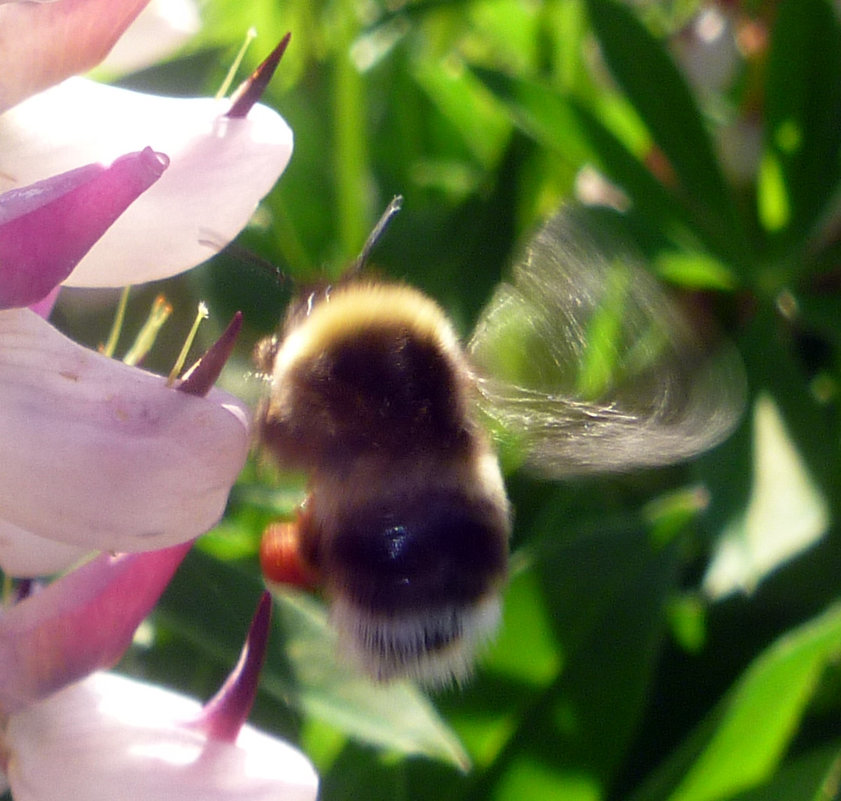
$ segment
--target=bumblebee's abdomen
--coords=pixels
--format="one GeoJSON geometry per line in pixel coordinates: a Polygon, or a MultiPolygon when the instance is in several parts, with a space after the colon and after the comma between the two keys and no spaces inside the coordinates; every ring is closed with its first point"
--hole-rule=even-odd
{"type": "Polygon", "coordinates": [[[411,675],[432,683],[445,683],[468,674],[475,650],[495,628],[499,618],[499,590],[507,575],[507,543],[510,525],[507,504],[497,486],[461,487],[457,484],[407,487],[405,492],[376,494],[348,505],[335,506],[325,519],[318,511],[318,498],[312,497],[314,515],[307,539],[313,563],[320,570],[331,605],[331,618],[339,633],[341,650],[378,680],[411,675]]]}
{"type": "Polygon", "coordinates": [[[486,498],[469,498],[457,491],[437,488],[418,491],[410,496],[358,506],[342,519],[327,555],[327,572],[339,590],[358,607],[373,615],[394,615],[428,610],[432,601],[441,608],[470,606],[498,588],[506,575],[508,527],[506,511],[486,498]]]}

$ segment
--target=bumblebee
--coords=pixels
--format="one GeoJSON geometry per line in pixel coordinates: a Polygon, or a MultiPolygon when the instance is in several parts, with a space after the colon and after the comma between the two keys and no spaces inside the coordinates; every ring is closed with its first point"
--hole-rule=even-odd
{"type": "Polygon", "coordinates": [[[506,581],[511,512],[495,448],[486,424],[516,441],[528,468],[547,477],[663,464],[687,458],[720,442],[737,422],[742,402],[739,363],[727,349],[714,351],[700,339],[650,275],[626,253],[601,243],[584,209],[564,208],[534,236],[514,270],[512,283],[501,284],[480,318],[472,339],[463,346],[442,308],[410,285],[368,278],[363,270],[369,254],[400,201],[395,198],[345,277],[301,293],[292,303],[278,336],[258,344],[255,359],[271,386],[256,415],[259,439],[281,467],[307,473],[309,495],[292,530],[286,529],[283,554],[296,549],[305,574],[324,588],[343,651],[377,681],[408,677],[435,685],[467,677],[478,646],[494,632],[500,616],[500,593],[506,581]]]}

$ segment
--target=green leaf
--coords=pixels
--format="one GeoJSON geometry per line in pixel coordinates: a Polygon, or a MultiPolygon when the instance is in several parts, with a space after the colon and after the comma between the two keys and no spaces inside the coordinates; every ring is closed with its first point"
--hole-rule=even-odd
{"type": "Polygon", "coordinates": [[[764,173],[758,198],[763,223],[769,231],[785,230],[794,241],[805,241],[818,216],[834,194],[841,178],[841,28],[836,11],[827,0],[787,0],[779,5],[771,46],[765,95],[766,99],[764,173]]]}
{"type": "Polygon", "coordinates": [[[585,344],[576,380],[576,392],[586,399],[595,400],[604,396],[622,378],[618,375],[621,367],[619,349],[622,338],[625,305],[629,300],[629,285],[632,273],[621,262],[616,261],[607,275],[605,293],[585,327],[585,344]]]}
{"type": "Polygon", "coordinates": [[[676,199],[631,152],[622,141],[589,110],[578,101],[541,82],[474,67],[474,72],[488,88],[507,108],[513,123],[524,133],[538,143],[558,154],[575,170],[592,162],[632,198],[634,206],[647,213],[668,231],[677,232],[685,239],[689,222],[676,199]]]}
{"type": "Polygon", "coordinates": [[[521,77],[513,77],[497,71],[473,66],[472,71],[506,108],[513,123],[524,133],[540,144],[556,152],[576,168],[596,158],[596,154],[581,128],[579,116],[562,94],[547,84],[521,77]]]}
{"type": "MultiPolygon", "coordinates": [[[[741,338],[742,352],[746,363],[750,365],[750,379],[754,393],[765,389],[777,404],[786,428],[818,490],[828,499],[832,518],[837,519],[839,512],[839,478],[841,474],[841,455],[837,446],[839,439],[838,415],[828,415],[809,390],[802,357],[788,338],[779,336],[779,314],[776,309],[766,307],[750,322],[741,338]]],[[[838,328],[837,319],[831,324],[834,329],[838,328]]],[[[833,583],[832,591],[837,593],[837,587],[833,583]]]]}
{"type": "Polygon", "coordinates": [[[539,759],[530,754],[525,753],[515,755],[490,797],[495,801],[542,801],[554,798],[570,801],[600,801],[603,797],[603,791],[598,781],[592,776],[567,769],[549,759],[539,759]]]}
{"type": "MultiPolygon", "coordinates": [[[[566,542],[553,535],[543,542],[535,559],[552,627],[563,657],[563,671],[524,711],[509,745],[495,765],[498,777],[492,797],[496,799],[568,798],[590,801],[601,797],[623,758],[643,709],[664,627],[663,614],[667,598],[674,589],[680,560],[678,547],[653,547],[640,521],[627,519],[599,525],[597,531],[583,533],[566,542]]],[[[558,506],[538,524],[541,529],[556,531],[560,525],[571,526],[568,518],[557,520],[558,506]]],[[[527,642],[521,641],[520,649],[527,657],[527,642]]]]}
{"type": "Polygon", "coordinates": [[[774,233],[783,230],[791,223],[792,210],[787,183],[784,176],[780,158],[772,149],[766,149],[760,161],[757,186],[758,218],[767,232],[774,233]]]}
{"type": "Polygon", "coordinates": [[[654,261],[657,274],[664,279],[676,285],[690,289],[706,290],[704,289],[732,291],[738,286],[738,279],[729,267],[714,257],[705,253],[669,250],[658,253],[654,261]]]}
{"type": "Polygon", "coordinates": [[[430,97],[439,110],[455,127],[461,134],[464,144],[483,167],[490,168],[499,160],[510,133],[509,123],[493,102],[480,82],[466,69],[429,59],[414,61],[413,75],[430,97]]]}
{"type": "MultiPolygon", "coordinates": [[[[469,766],[469,759],[457,738],[441,719],[431,702],[419,688],[408,682],[394,682],[385,686],[376,684],[337,660],[335,632],[329,626],[324,606],[303,593],[289,592],[275,595],[278,605],[279,627],[284,633],[283,655],[291,666],[296,682],[293,698],[296,705],[308,714],[325,721],[364,742],[405,754],[422,755],[447,762],[463,770],[469,766]]],[[[275,681],[270,670],[263,682],[281,696],[286,692],[283,681],[275,681]]]]}
{"type": "Polygon", "coordinates": [[[626,93],[657,143],[670,161],[680,185],[682,197],[700,228],[717,235],[722,241],[727,237],[733,237],[734,254],[746,250],[742,231],[737,221],[732,197],[724,179],[698,108],[686,83],[660,42],[648,32],[627,5],[608,0],[587,0],[591,21],[612,74],[626,93]]]}
{"type": "Polygon", "coordinates": [[[725,799],[769,780],[778,766],[817,685],[824,668],[841,654],[841,606],[835,605],[823,614],[781,637],[755,660],[731,690],[710,721],[703,726],[699,753],[668,801],[713,801],[725,799]]]}
{"type": "Polygon", "coordinates": [[[737,282],[726,264],[733,256],[732,238],[698,225],[679,197],[656,178],[609,125],[580,101],[544,83],[474,66],[473,72],[506,108],[514,125],[540,145],[556,153],[575,171],[588,164],[594,165],[629,196],[633,208],[655,224],[658,230],[673,242],[693,250],[693,254],[663,262],[663,275],[676,282],[694,288],[732,289],[737,282]],[[717,255],[707,255],[701,250],[705,246],[717,255]]]}
{"type": "Polygon", "coordinates": [[[830,524],[830,514],[827,501],[817,487],[782,419],[777,405],[771,396],[763,392],[758,395],[753,409],[753,479],[750,497],[745,511],[724,530],[704,577],[704,589],[710,597],[718,599],[738,590],[752,593],[765,577],[824,537],[830,524]]]}
{"type": "Polygon", "coordinates": [[[532,565],[518,569],[517,564],[525,561],[519,553],[512,556],[512,579],[504,594],[504,623],[495,642],[488,648],[488,653],[482,661],[482,670],[532,688],[543,690],[558,678],[563,662],[561,650],[552,629],[552,610],[548,608],[540,584],[538,572],[532,565]],[[522,650],[523,643],[528,643],[527,659],[522,650]]]}
{"type": "Polygon", "coordinates": [[[367,108],[368,99],[363,76],[351,59],[350,52],[353,42],[359,31],[356,15],[345,14],[337,17],[332,33],[336,38],[332,62],[332,98],[335,123],[333,159],[337,200],[336,211],[339,241],[345,254],[354,254],[366,239],[369,228],[368,209],[360,200],[364,195],[364,187],[371,170],[368,138],[366,134],[367,108]]]}
{"type": "MultiPolygon", "coordinates": [[[[679,241],[691,238],[693,225],[689,215],[675,194],[653,176],[650,170],[626,147],[624,143],[587,108],[577,101],[571,101],[571,106],[587,139],[599,157],[598,165],[602,168],[610,179],[618,183],[630,196],[636,208],[663,228],[664,233],[679,241]]],[[[699,231],[698,236],[703,237],[705,232],[699,231]]],[[[715,247],[714,240],[709,246],[715,247]]]]}
{"type": "Polygon", "coordinates": [[[841,743],[836,742],[831,745],[813,749],[783,763],[772,779],[756,789],[739,794],[731,801],[829,801],[837,798],[841,784],[841,743]]]}
{"type": "MultiPolygon", "coordinates": [[[[504,594],[503,623],[496,639],[479,661],[478,674],[470,684],[449,700],[451,706],[447,717],[469,750],[476,770],[486,769],[491,766],[515,734],[522,714],[558,680],[562,663],[562,655],[551,626],[551,610],[547,608],[536,572],[531,565],[526,569],[512,566],[513,577],[504,594]]],[[[519,555],[515,555],[511,562],[523,562],[519,555]]]]}

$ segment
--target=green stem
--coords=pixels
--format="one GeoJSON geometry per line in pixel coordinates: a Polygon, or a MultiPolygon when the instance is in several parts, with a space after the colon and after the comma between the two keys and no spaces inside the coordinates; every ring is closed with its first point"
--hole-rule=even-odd
{"type": "Polygon", "coordinates": [[[366,106],[362,76],[352,61],[351,52],[352,45],[359,31],[353,0],[336,0],[338,18],[336,28],[333,98],[335,121],[335,165],[338,227],[338,240],[345,257],[357,252],[366,235],[368,227],[368,213],[366,184],[370,172],[366,141],[366,106]]]}

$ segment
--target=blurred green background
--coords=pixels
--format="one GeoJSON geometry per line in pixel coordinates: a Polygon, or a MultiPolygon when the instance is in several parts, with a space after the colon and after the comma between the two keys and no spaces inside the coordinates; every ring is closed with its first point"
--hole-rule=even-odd
{"type": "MultiPolygon", "coordinates": [[[[336,275],[356,253],[391,195],[404,194],[405,206],[374,255],[379,270],[423,288],[443,304],[465,336],[530,231],[566,199],[617,205],[652,272],[681,291],[739,346],[748,376],[748,401],[742,424],[725,444],[683,466],[554,484],[513,473],[508,484],[516,510],[511,586],[505,595],[504,626],[468,685],[428,696],[409,684],[378,688],[336,663],[321,601],[298,594],[278,599],[270,657],[252,720],[301,744],[320,769],[323,799],[491,799],[804,801],[836,798],[841,778],[841,587],[839,385],[841,346],[841,23],[837,4],[824,0],[715,3],[595,0],[434,0],[384,3],[377,0],[208,0],[201,6],[204,28],[174,60],[122,80],[125,85],[175,95],[215,93],[249,26],[259,30],[240,75],[245,76],[287,30],[292,41],[264,101],[285,116],[296,136],[292,162],[238,244],[291,276],[336,275]]],[[[132,650],[122,668],[205,698],[234,662],[261,586],[255,552],[264,523],[295,505],[300,487],[273,484],[252,464],[232,494],[228,517],[189,558],[159,607],[150,644],[132,650]]],[[[201,297],[212,309],[207,338],[239,307],[247,320],[239,354],[226,375],[227,386],[255,397],[260,383],[248,375],[250,346],[277,324],[290,290],[240,252],[226,252],[181,279],[134,293],[131,313],[143,317],[150,294],[163,290],[186,320],[201,297]]],[[[165,341],[155,353],[166,371],[173,358],[165,341]]]]}

